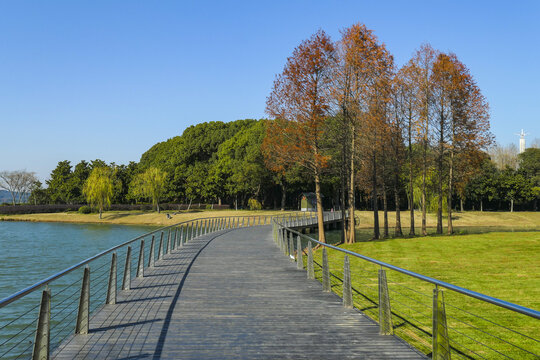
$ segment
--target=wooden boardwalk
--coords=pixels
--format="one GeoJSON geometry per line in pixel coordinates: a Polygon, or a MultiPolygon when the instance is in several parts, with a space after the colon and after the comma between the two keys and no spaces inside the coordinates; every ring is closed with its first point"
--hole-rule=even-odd
{"type": "Polygon", "coordinates": [[[51,356],[55,359],[425,359],[397,337],[378,335],[378,326],[356,310],[343,308],[337,295],[322,292],[320,283],[306,279],[306,272],[297,270],[295,265],[280,253],[272,241],[270,225],[221,231],[200,237],[168,255],[152,269],[145,269],[145,278],[132,280],[132,290],[119,292],[117,305],[106,305],[91,318],[90,334],[69,337],[51,356]]]}

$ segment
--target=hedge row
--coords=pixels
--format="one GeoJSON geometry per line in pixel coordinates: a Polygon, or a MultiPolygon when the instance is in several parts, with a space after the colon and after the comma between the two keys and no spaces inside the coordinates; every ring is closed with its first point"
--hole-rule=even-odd
{"type": "MultiPolygon", "coordinates": [[[[48,205],[8,205],[0,206],[0,214],[23,214],[46,213],[52,213],[72,211],[76,211],[85,204],[52,204],[48,205]]],[[[120,211],[129,210],[152,210],[152,204],[112,204],[110,210],[120,211]]],[[[229,209],[229,205],[205,204],[196,203],[191,205],[190,209],[211,209],[218,210],[229,209]]],[[[160,204],[160,208],[163,210],[187,210],[189,204],[160,204]]]]}

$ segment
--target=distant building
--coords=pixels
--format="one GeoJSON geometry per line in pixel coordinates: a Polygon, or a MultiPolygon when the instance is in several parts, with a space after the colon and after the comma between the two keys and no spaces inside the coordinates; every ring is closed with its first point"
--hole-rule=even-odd
{"type": "Polygon", "coordinates": [[[525,133],[523,129],[521,129],[521,133],[517,134],[516,135],[520,136],[519,145],[519,152],[520,154],[524,152],[526,148],[526,143],[525,136],[529,134],[525,133]]]}
{"type": "Polygon", "coordinates": [[[317,211],[317,205],[316,194],[312,192],[305,192],[301,194],[301,211],[305,211],[312,212],[317,211]]]}

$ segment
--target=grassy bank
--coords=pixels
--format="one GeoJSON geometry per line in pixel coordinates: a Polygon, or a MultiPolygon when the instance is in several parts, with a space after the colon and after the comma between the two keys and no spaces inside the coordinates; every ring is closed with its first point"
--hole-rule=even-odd
{"type": "MultiPolygon", "coordinates": [[[[469,289],[534,309],[540,309],[540,232],[502,232],[456,236],[433,236],[404,239],[392,239],[357,243],[352,245],[341,245],[347,249],[419,273],[469,289]]],[[[501,358],[496,352],[478,344],[479,341],[496,350],[520,359],[536,358],[502,341],[495,339],[493,335],[539,354],[540,348],[539,343],[517,335],[489,322],[491,321],[534,337],[538,335],[538,321],[451,291],[444,291],[450,336],[456,348],[476,358],[467,348],[488,359],[501,358]]],[[[433,285],[401,274],[397,272],[388,270],[387,275],[396,334],[410,342],[427,354],[430,350],[432,295],[433,285]]],[[[378,319],[378,289],[377,276],[379,267],[358,258],[350,258],[355,305],[374,319],[378,319]]],[[[329,262],[332,273],[342,279],[343,257],[341,252],[329,250],[329,262]]],[[[341,282],[333,277],[333,291],[341,295],[341,282]]],[[[321,251],[317,250],[315,260],[321,263],[321,251]]]]}
{"type": "Polygon", "coordinates": [[[177,212],[171,211],[163,211],[160,213],[153,211],[109,211],[103,213],[103,217],[100,221],[98,214],[81,214],[77,212],[34,214],[0,215],[0,221],[20,221],[43,222],[94,223],[118,224],[131,225],[160,225],[165,226],[189,220],[208,217],[247,216],[271,215],[283,213],[278,211],[216,210],[197,210],[195,211],[181,211],[177,212]],[[171,217],[170,219],[166,218],[168,213],[171,217]]]}
{"type": "MultiPolygon", "coordinates": [[[[468,211],[464,212],[457,212],[453,213],[453,225],[457,227],[488,227],[492,226],[499,227],[532,228],[540,230],[540,212],[489,212],[468,211]]],[[[360,223],[356,224],[358,228],[369,228],[373,226],[373,212],[367,211],[356,211],[355,215],[360,223]]],[[[401,211],[401,226],[408,231],[410,220],[410,213],[407,211],[401,211]]],[[[395,222],[395,212],[388,212],[389,226],[390,234],[393,234],[395,222]]],[[[427,227],[436,227],[436,215],[433,213],[427,213],[427,227]]],[[[418,234],[421,229],[421,212],[415,211],[415,226],[418,234]]],[[[383,213],[379,210],[379,221],[382,231],[383,219],[383,213]]],[[[447,219],[444,215],[443,222],[444,231],[446,229],[447,219]]]]}
{"type": "MultiPolygon", "coordinates": [[[[181,211],[174,215],[174,211],[164,211],[159,213],[152,211],[108,211],[103,213],[103,220],[99,219],[97,214],[81,214],[77,212],[34,214],[0,215],[0,221],[25,221],[48,222],[97,223],[105,223],[135,225],[168,225],[195,218],[221,216],[243,216],[280,214],[282,211],[214,210],[196,210],[191,212],[181,211]],[[172,219],[167,218],[166,213],[171,214],[172,219]]],[[[458,231],[466,227],[503,227],[521,229],[540,229],[540,212],[461,212],[453,214],[454,224],[458,231]]],[[[356,211],[354,215],[358,218],[357,229],[370,229],[373,225],[373,213],[368,211],[356,211]]],[[[409,213],[404,211],[401,215],[401,221],[404,233],[407,234],[410,220],[409,213]]],[[[434,214],[428,214],[427,225],[432,228],[436,226],[436,219],[434,214]]],[[[393,227],[395,223],[395,212],[389,212],[390,234],[393,234],[393,227]]],[[[416,212],[415,217],[416,229],[419,234],[421,219],[420,213],[416,212]]],[[[383,215],[381,211],[379,217],[382,231],[383,215]]],[[[364,239],[366,232],[361,232],[360,239],[364,239]]]]}

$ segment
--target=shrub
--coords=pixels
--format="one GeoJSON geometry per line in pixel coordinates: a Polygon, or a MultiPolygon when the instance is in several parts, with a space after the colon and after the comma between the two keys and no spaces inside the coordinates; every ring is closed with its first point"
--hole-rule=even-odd
{"type": "Polygon", "coordinates": [[[248,200],[248,206],[250,210],[260,210],[262,209],[262,205],[261,204],[258,200],[252,198],[248,200]]]}
{"type": "Polygon", "coordinates": [[[85,205],[80,207],[79,206],[78,212],[82,214],[90,214],[91,212],[91,208],[89,206],[85,205]]]}

